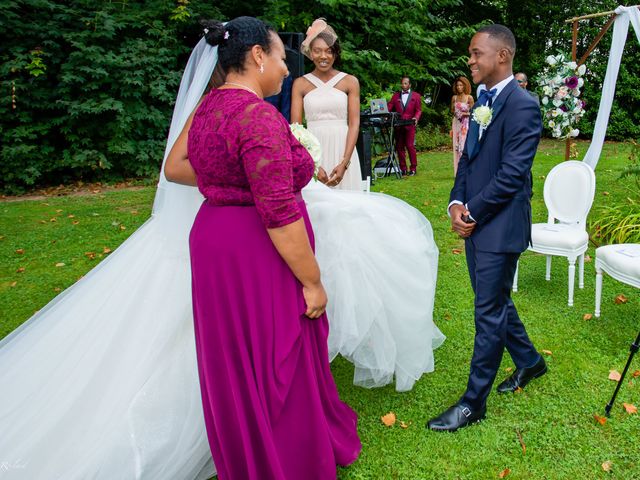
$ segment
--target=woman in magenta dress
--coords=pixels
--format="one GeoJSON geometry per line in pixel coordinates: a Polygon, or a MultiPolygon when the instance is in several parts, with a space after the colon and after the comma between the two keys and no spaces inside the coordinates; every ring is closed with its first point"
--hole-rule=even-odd
{"type": "Polygon", "coordinates": [[[458,163],[463,151],[469,126],[469,115],[474,103],[473,97],[471,95],[471,86],[468,80],[464,77],[458,77],[453,84],[453,95],[451,101],[451,113],[453,114],[452,125],[453,155],[454,178],[457,172],[458,163]]]}
{"type": "Polygon", "coordinates": [[[224,25],[216,21],[207,25],[207,42],[218,46],[219,63],[226,73],[226,83],[205,96],[173,148],[188,146],[188,161],[166,161],[165,174],[169,180],[197,185],[205,198],[191,230],[190,243],[195,334],[205,421],[213,458],[220,479],[336,479],[336,465],[351,464],[362,449],[356,429],[357,415],[340,400],[329,367],[327,347],[328,323],[324,312],[327,300],[313,252],[313,232],[299,191],[310,181],[314,170],[313,160],[293,136],[284,118],[262,98],[278,92],[287,73],[284,46],[274,31],[259,20],[241,16],[224,25]]]}

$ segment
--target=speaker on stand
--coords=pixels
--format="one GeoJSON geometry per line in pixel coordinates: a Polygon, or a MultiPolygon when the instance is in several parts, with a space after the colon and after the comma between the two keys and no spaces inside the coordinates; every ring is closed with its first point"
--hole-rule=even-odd
{"type": "Polygon", "coordinates": [[[368,176],[371,177],[371,183],[374,184],[373,180],[371,160],[372,152],[372,138],[371,131],[368,127],[364,129],[360,129],[356,145],[361,171],[362,181],[366,180],[368,176]]]}

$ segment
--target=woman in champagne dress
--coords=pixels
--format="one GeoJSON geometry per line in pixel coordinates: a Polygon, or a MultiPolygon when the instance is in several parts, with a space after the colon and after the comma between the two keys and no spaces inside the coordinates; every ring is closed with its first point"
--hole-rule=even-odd
{"type": "Polygon", "coordinates": [[[350,190],[362,190],[362,176],[357,152],[355,148],[358,136],[360,108],[360,90],[358,80],[353,76],[337,70],[333,66],[340,61],[340,44],[337,36],[331,27],[322,19],[317,19],[309,29],[306,38],[301,47],[302,53],[312,60],[315,67],[313,71],[294,81],[292,92],[291,113],[291,122],[302,124],[303,110],[308,130],[317,137],[322,147],[322,154],[318,176],[319,181],[337,189],[350,190]]]}

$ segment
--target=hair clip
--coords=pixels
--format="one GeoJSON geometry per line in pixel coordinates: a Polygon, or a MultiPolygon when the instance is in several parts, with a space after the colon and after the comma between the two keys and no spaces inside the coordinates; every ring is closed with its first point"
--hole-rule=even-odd
{"type": "Polygon", "coordinates": [[[230,35],[229,32],[230,31],[225,31],[224,36],[224,40],[228,40],[230,35]]]}

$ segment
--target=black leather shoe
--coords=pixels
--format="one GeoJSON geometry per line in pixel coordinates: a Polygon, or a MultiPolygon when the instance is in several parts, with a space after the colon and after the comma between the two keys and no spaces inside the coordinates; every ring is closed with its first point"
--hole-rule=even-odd
{"type": "Polygon", "coordinates": [[[498,393],[514,392],[519,388],[524,388],[530,381],[543,375],[547,372],[547,366],[542,356],[541,356],[538,362],[532,367],[520,369],[516,369],[511,376],[498,385],[497,389],[498,393]]]}
{"type": "Polygon", "coordinates": [[[427,428],[436,431],[445,431],[454,432],[459,429],[480,421],[484,419],[486,415],[486,407],[479,411],[471,411],[468,407],[457,404],[454,405],[438,416],[428,421],[427,428]]]}
{"type": "Polygon", "coordinates": [[[416,175],[416,171],[410,171],[408,174],[408,176],[414,176],[416,175]]]}

